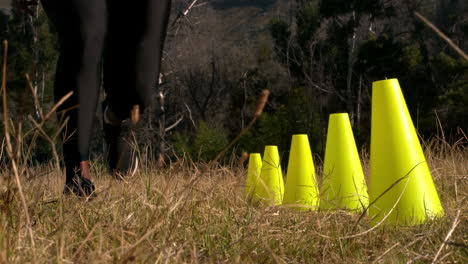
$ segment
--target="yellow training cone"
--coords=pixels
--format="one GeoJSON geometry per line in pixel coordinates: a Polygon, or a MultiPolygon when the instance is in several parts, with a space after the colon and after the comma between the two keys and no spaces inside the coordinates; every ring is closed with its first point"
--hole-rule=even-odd
{"type": "Polygon", "coordinates": [[[370,201],[369,215],[374,225],[382,221],[386,216],[385,222],[390,224],[411,225],[419,224],[427,220],[444,214],[443,210],[426,161],[397,79],[373,82],[372,103],[372,115],[370,161],[370,183],[369,187],[370,201]]]}
{"type": "Polygon", "coordinates": [[[246,195],[248,199],[249,199],[253,198],[255,194],[258,190],[258,180],[260,176],[262,165],[261,155],[258,153],[251,153],[249,156],[249,161],[247,174],[246,187],[246,195]]]}
{"type": "Polygon", "coordinates": [[[344,209],[358,211],[363,211],[368,205],[368,197],[366,184],[363,172],[348,115],[347,113],[330,114],[329,120],[323,173],[321,189],[321,194],[320,209],[344,209]]]}
{"type": "Polygon", "coordinates": [[[318,190],[316,182],[315,171],[313,160],[309,143],[308,136],[304,134],[299,135],[293,135],[291,149],[289,159],[283,204],[297,205],[297,209],[310,210],[316,210],[318,205],[318,190]]]}
{"type": "Polygon", "coordinates": [[[282,203],[284,191],[284,185],[281,168],[280,162],[280,158],[278,152],[277,146],[266,146],[265,148],[259,182],[258,183],[258,191],[255,196],[254,200],[261,200],[264,204],[269,205],[279,205],[282,203]]]}

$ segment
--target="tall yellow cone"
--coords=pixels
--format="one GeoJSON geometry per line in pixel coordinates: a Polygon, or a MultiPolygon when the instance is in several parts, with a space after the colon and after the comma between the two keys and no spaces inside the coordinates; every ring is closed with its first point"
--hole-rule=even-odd
{"type": "Polygon", "coordinates": [[[308,136],[304,134],[299,135],[293,135],[291,148],[288,165],[283,204],[297,205],[297,208],[303,210],[316,210],[318,206],[318,191],[313,160],[309,143],[308,136]]]}
{"type": "Polygon", "coordinates": [[[262,162],[260,153],[251,153],[249,156],[249,161],[247,174],[246,187],[246,195],[248,199],[254,198],[255,193],[258,191],[258,180],[260,176],[262,166],[262,162]]]}
{"type": "MultiPolygon", "coordinates": [[[[280,159],[277,146],[266,146],[265,148],[259,182],[258,183],[258,191],[255,195],[266,205],[279,205],[283,202],[284,189],[284,185],[281,167],[280,163],[280,159]]],[[[254,200],[258,200],[255,197],[254,200]]]]}
{"type": "Polygon", "coordinates": [[[368,205],[368,199],[367,188],[363,172],[348,115],[347,113],[330,114],[329,120],[323,173],[321,189],[321,194],[320,209],[346,209],[356,211],[363,211],[368,205]]]}
{"type": "Polygon", "coordinates": [[[443,215],[444,213],[417,135],[405,102],[397,78],[373,82],[370,169],[370,201],[369,216],[373,219],[371,223],[375,224],[381,221],[386,217],[385,222],[390,224],[413,225],[422,223],[426,220],[443,215]]]}

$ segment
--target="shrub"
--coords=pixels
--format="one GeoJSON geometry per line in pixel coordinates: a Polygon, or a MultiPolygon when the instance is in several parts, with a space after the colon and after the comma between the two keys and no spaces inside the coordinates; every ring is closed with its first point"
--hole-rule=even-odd
{"type": "Polygon", "coordinates": [[[174,150],[177,155],[181,156],[185,153],[189,154],[192,159],[196,161],[209,161],[216,157],[217,154],[228,144],[227,133],[223,128],[211,125],[210,125],[204,121],[199,121],[197,125],[197,129],[193,137],[180,133],[176,133],[174,136],[174,150]]]}

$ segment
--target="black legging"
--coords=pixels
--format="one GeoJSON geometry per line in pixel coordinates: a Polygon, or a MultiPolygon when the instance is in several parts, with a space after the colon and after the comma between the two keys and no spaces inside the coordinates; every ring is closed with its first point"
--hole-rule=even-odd
{"type": "Polygon", "coordinates": [[[129,1],[107,0],[42,0],[43,8],[57,28],[60,47],[60,55],[57,66],[54,93],[56,102],[72,90],[74,95],[62,105],[59,110],[71,109],[64,114],[69,118],[66,136],[70,138],[64,143],[63,149],[67,170],[71,166],[89,158],[89,146],[95,115],[102,75],[104,79],[103,83],[110,108],[121,120],[129,117],[132,106],[138,104],[142,111],[151,104],[151,90],[157,83],[159,75],[163,47],[170,10],[170,0],[145,0],[129,1]]]}

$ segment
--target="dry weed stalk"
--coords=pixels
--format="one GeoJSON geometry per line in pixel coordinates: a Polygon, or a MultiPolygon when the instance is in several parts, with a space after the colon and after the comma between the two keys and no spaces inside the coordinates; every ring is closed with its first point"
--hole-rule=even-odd
{"type": "MultiPolygon", "coordinates": [[[[194,177],[187,186],[193,190],[196,184],[206,173],[212,169],[214,165],[218,163],[219,159],[235,144],[236,144],[241,137],[247,132],[248,132],[262,114],[265,106],[268,100],[270,91],[266,89],[262,91],[262,92],[257,103],[253,117],[246,127],[243,128],[240,132],[222,151],[217,154],[217,156],[206,164],[199,174],[194,177]]],[[[184,189],[180,194],[185,191],[184,189]]]]}
{"type": "Polygon", "coordinates": [[[269,90],[263,90],[261,95],[260,95],[258,103],[257,103],[253,118],[252,119],[245,128],[243,128],[239,134],[211,161],[210,161],[208,166],[207,167],[208,170],[210,168],[210,164],[217,163],[222,156],[235,144],[236,144],[239,139],[247,132],[248,132],[255,123],[257,120],[261,115],[268,100],[268,99],[270,92],[269,90]]]}
{"type": "MultiPolygon", "coordinates": [[[[30,115],[28,117],[34,127],[24,132],[20,121],[16,126],[8,116],[7,93],[6,81],[7,75],[7,67],[8,41],[4,40],[4,51],[2,73],[2,83],[1,88],[3,108],[4,139],[2,145],[1,155],[3,155],[3,147],[6,148],[6,155],[10,163],[14,176],[27,224],[28,234],[30,238],[32,251],[35,260],[36,255],[35,248],[35,242],[32,227],[32,223],[26,200],[21,182],[21,176],[29,170],[27,164],[32,152],[38,136],[43,137],[50,145],[54,157],[56,169],[60,171],[60,158],[56,146],[57,139],[61,135],[67,124],[68,118],[61,122],[59,128],[51,135],[44,131],[44,126],[51,118],[58,108],[68,99],[72,96],[73,92],[68,93],[49,109],[45,115],[35,92],[29,75],[25,74],[28,86],[31,91],[35,107],[41,120],[37,121],[30,115]],[[24,139],[31,136],[31,141],[25,153],[22,152],[24,139]]],[[[9,182],[11,177],[6,178],[8,182],[7,186],[10,186],[9,182]]]]}
{"type": "MultiPolygon", "coordinates": [[[[29,134],[34,133],[33,138],[36,139],[38,135],[41,135],[50,145],[55,161],[57,170],[60,170],[60,159],[57,151],[56,144],[57,140],[62,133],[61,132],[65,129],[69,119],[68,117],[60,122],[61,123],[59,127],[51,137],[44,131],[43,127],[46,123],[52,116],[61,105],[73,95],[73,91],[69,92],[63,97],[55,104],[54,104],[44,117],[43,112],[43,107],[39,103],[39,101],[33,87],[29,74],[25,73],[25,77],[32,94],[35,106],[38,111],[40,119],[39,124],[30,114],[28,117],[34,127],[25,133],[23,137],[29,136],[29,134]]],[[[35,144],[30,144],[30,148],[26,157],[28,157],[32,150],[32,146],[35,144]]],[[[35,142],[35,140],[32,141],[35,142]]]]}
{"type": "MultiPolygon", "coordinates": [[[[7,72],[8,41],[4,39],[3,43],[4,49],[3,59],[2,76],[2,84],[1,88],[2,92],[3,114],[4,129],[6,145],[7,153],[13,172],[17,186],[22,205],[24,210],[28,232],[30,238],[32,254],[33,254],[33,259],[35,262],[36,257],[34,236],[31,223],[30,215],[28,210],[28,206],[25,198],[17,165],[17,160],[18,156],[14,153],[10,136],[7,100],[6,84],[7,72]]],[[[21,141],[20,142],[21,134],[17,136],[16,146],[19,150],[21,141]]],[[[21,122],[18,127],[18,132],[21,133],[21,122]]]]}

